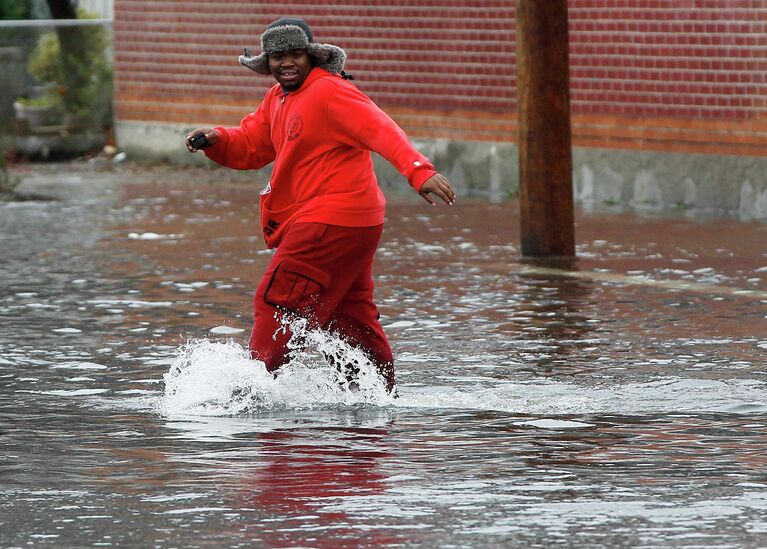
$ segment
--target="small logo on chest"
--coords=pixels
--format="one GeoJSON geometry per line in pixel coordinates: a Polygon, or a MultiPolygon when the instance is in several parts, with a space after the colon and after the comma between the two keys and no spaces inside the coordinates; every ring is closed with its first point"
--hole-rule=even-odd
{"type": "Polygon", "coordinates": [[[301,134],[303,127],[303,120],[299,113],[295,113],[290,119],[288,125],[288,132],[287,139],[290,141],[297,139],[301,134]]]}

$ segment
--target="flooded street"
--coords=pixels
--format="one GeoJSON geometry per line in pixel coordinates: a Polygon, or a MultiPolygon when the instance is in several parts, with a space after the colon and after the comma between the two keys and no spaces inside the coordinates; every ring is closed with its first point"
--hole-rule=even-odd
{"type": "MultiPolygon", "coordinates": [[[[572,270],[520,262],[517,204],[462,200],[453,208],[432,208],[415,197],[391,198],[376,267],[376,299],[395,355],[399,398],[390,398],[374,380],[354,394],[332,383],[332,370],[312,351],[274,381],[245,357],[253,291],[272,254],[263,247],[257,222],[258,185],[189,183],[200,175],[195,169],[105,173],[51,169],[28,173],[23,189],[55,195],[57,200],[0,204],[0,546],[247,547],[468,547],[511,546],[754,547],[767,545],[767,223],[673,215],[577,211],[578,262],[572,270]]],[[[330,335],[319,334],[319,344],[337,344],[330,335]]]]}

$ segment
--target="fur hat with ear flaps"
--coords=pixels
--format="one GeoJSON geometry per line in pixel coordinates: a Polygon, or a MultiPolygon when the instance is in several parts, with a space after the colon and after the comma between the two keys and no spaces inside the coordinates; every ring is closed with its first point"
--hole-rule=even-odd
{"type": "Polygon", "coordinates": [[[333,74],[344,74],[343,70],[346,59],[346,53],[339,47],[329,44],[321,44],[314,42],[312,33],[308,25],[304,20],[297,18],[281,18],[269,24],[261,37],[262,54],[255,56],[243,55],[239,56],[239,62],[257,73],[265,75],[271,74],[268,63],[268,54],[275,52],[297,49],[305,49],[312,60],[314,66],[324,69],[333,74]]]}

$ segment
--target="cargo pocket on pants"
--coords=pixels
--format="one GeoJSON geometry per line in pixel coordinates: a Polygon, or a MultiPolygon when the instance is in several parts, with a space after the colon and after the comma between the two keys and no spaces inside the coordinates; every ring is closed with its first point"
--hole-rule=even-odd
{"type": "Polygon", "coordinates": [[[264,301],[271,306],[302,316],[309,316],[317,305],[322,291],[330,286],[330,274],[323,270],[298,260],[287,258],[280,262],[274,271],[264,296],[264,301]]]}

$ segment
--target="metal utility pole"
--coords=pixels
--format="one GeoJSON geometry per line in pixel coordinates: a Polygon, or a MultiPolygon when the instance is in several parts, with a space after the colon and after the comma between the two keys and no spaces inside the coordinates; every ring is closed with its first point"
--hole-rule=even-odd
{"type": "Polygon", "coordinates": [[[570,125],[567,0],[516,0],[516,45],[518,101],[521,246],[523,256],[549,257],[554,256],[574,257],[575,250],[572,175],[571,129],[570,125]]]}

